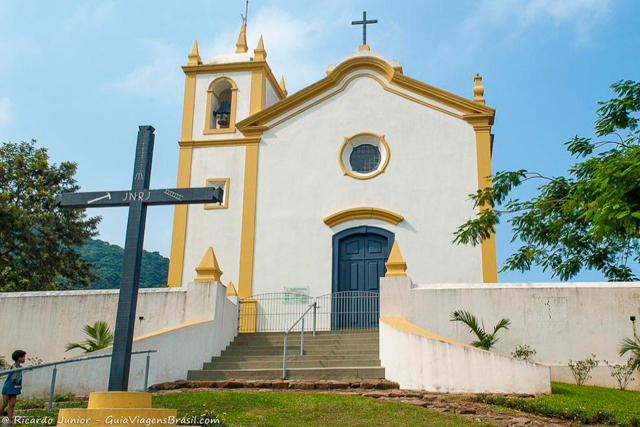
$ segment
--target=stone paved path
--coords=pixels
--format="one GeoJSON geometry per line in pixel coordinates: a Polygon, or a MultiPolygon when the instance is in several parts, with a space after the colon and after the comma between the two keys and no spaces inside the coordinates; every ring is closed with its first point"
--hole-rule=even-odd
{"type": "Polygon", "coordinates": [[[201,391],[210,392],[214,390],[225,391],[260,392],[267,392],[273,390],[280,392],[319,393],[335,393],[349,395],[359,395],[388,402],[418,406],[441,412],[454,414],[472,420],[485,422],[502,427],[539,426],[559,427],[574,426],[572,422],[547,418],[534,415],[504,410],[499,410],[485,404],[474,402],[473,395],[459,395],[431,393],[414,390],[400,390],[397,383],[385,380],[347,381],[293,381],[282,380],[278,381],[179,381],[154,385],[149,389],[156,394],[169,394],[201,391]]]}

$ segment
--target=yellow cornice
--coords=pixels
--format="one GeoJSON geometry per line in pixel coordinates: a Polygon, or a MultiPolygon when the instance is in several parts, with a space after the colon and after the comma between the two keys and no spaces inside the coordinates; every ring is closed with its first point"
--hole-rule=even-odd
{"type": "Polygon", "coordinates": [[[258,137],[234,138],[217,139],[201,140],[182,140],[178,141],[179,146],[181,147],[204,148],[220,146],[237,146],[256,145],[260,143],[261,139],[258,135],[258,137]]]}
{"type": "Polygon", "coordinates": [[[189,64],[182,66],[183,72],[188,75],[205,74],[211,74],[260,70],[264,70],[267,78],[271,84],[279,99],[284,99],[286,96],[280,87],[279,83],[273,73],[266,61],[246,61],[244,62],[239,62],[216,64],[190,65],[189,64]]]}
{"type": "Polygon", "coordinates": [[[403,216],[388,210],[374,207],[357,207],[340,211],[331,215],[330,215],[323,220],[327,226],[332,227],[351,220],[372,219],[381,220],[396,225],[405,219],[403,216]]]}
{"type": "Polygon", "coordinates": [[[467,114],[463,115],[463,119],[469,123],[473,126],[476,132],[480,132],[484,131],[489,133],[494,122],[495,116],[495,112],[492,114],[482,114],[484,113],[467,114]]]}
{"type": "MultiPolygon", "coordinates": [[[[262,126],[329,90],[338,86],[346,75],[360,69],[367,69],[372,70],[380,74],[391,84],[416,94],[433,100],[462,112],[463,116],[470,115],[495,115],[495,109],[416,80],[398,72],[386,62],[374,57],[364,56],[350,59],[340,64],[328,75],[324,78],[277,103],[239,122],[237,126],[243,133],[255,126],[262,126]]],[[[462,119],[461,115],[436,107],[436,109],[462,119]]],[[[402,96],[406,95],[393,89],[389,91],[402,96]]]]}

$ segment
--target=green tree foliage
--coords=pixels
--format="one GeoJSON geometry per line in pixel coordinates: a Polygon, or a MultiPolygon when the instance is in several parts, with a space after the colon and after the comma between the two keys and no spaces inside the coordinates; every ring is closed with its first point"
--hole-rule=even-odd
{"type": "Polygon", "coordinates": [[[594,269],[602,272],[609,281],[623,281],[638,280],[630,266],[640,263],[640,135],[638,128],[638,112],[640,108],[640,84],[632,81],[621,81],[611,86],[617,97],[605,102],[600,102],[595,125],[597,140],[576,136],[565,143],[568,151],[581,161],[569,168],[568,176],[550,177],[526,170],[499,172],[492,177],[493,187],[481,190],[470,196],[476,207],[489,206],[495,208],[481,210],[477,217],[460,226],[455,233],[454,243],[476,245],[490,236],[503,215],[511,215],[508,220],[514,232],[512,241],[521,240],[522,246],[507,259],[502,271],[512,270],[527,271],[533,266],[539,266],[564,280],[570,279],[583,269],[594,269]],[[526,182],[535,180],[544,182],[538,187],[538,195],[527,201],[508,198],[510,191],[526,182]]]}
{"type": "Polygon", "coordinates": [[[80,343],[70,343],[65,347],[67,352],[74,349],[82,349],[85,353],[89,353],[104,349],[112,345],[114,337],[114,335],[106,321],[96,321],[93,326],[89,325],[85,325],[83,329],[88,337],[88,339],[80,343]]]}
{"type": "MultiPolygon", "coordinates": [[[[93,272],[98,278],[91,283],[90,289],[112,289],[119,288],[124,251],[122,247],[97,239],[89,239],[86,244],[79,249],[81,256],[86,260],[93,264],[93,272]]],[[[153,252],[143,251],[141,268],[140,283],[140,287],[159,287],[166,286],[167,281],[169,260],[157,252],[153,252]]]]}
{"type": "Polygon", "coordinates": [[[496,343],[499,339],[497,337],[497,332],[502,329],[508,329],[511,320],[505,318],[501,319],[499,323],[494,327],[493,333],[486,332],[483,320],[480,323],[474,315],[464,310],[458,310],[453,312],[452,312],[450,321],[460,322],[466,325],[476,336],[478,340],[471,343],[472,346],[483,349],[490,350],[496,343]]]}
{"type": "Polygon", "coordinates": [[[79,187],[73,177],[78,166],[73,162],[63,162],[58,165],[50,164],[46,148],[36,148],[35,141],[18,143],[6,142],[0,148],[0,292],[50,290],[65,287],[67,283],[77,285],[87,285],[94,279],[89,262],[83,259],[74,247],[82,246],[90,236],[95,235],[99,217],[88,218],[84,210],[59,208],[53,204],[57,193],[78,191],[79,187]]]}

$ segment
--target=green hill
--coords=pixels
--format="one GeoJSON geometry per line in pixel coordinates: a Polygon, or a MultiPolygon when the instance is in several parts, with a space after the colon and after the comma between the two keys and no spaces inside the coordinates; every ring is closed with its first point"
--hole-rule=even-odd
{"type": "MultiPolygon", "coordinates": [[[[93,273],[100,277],[100,280],[92,284],[90,289],[111,289],[118,288],[120,279],[123,259],[124,248],[98,239],[89,239],[86,245],[78,249],[82,257],[94,264],[93,273]]],[[[165,287],[167,282],[169,259],[156,252],[143,251],[140,284],[140,288],[165,287]]]]}

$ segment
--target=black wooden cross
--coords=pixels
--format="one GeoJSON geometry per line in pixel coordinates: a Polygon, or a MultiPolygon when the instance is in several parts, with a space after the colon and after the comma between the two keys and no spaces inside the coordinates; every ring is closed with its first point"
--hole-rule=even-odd
{"type": "Polygon", "coordinates": [[[58,195],[56,199],[56,206],[75,208],[90,208],[128,206],[129,210],[118,304],[108,391],[127,391],[139,284],[147,205],[195,204],[200,203],[221,203],[223,196],[222,188],[207,187],[201,188],[149,190],[154,143],[155,129],[151,126],[140,126],[138,134],[132,187],[130,191],[112,191],[77,193],[66,193],[58,195]]]}
{"type": "Polygon", "coordinates": [[[366,15],[366,11],[363,11],[363,20],[361,21],[352,21],[352,25],[362,25],[363,27],[363,45],[367,45],[366,38],[366,28],[367,24],[373,24],[378,23],[378,20],[367,20],[366,15]]]}

